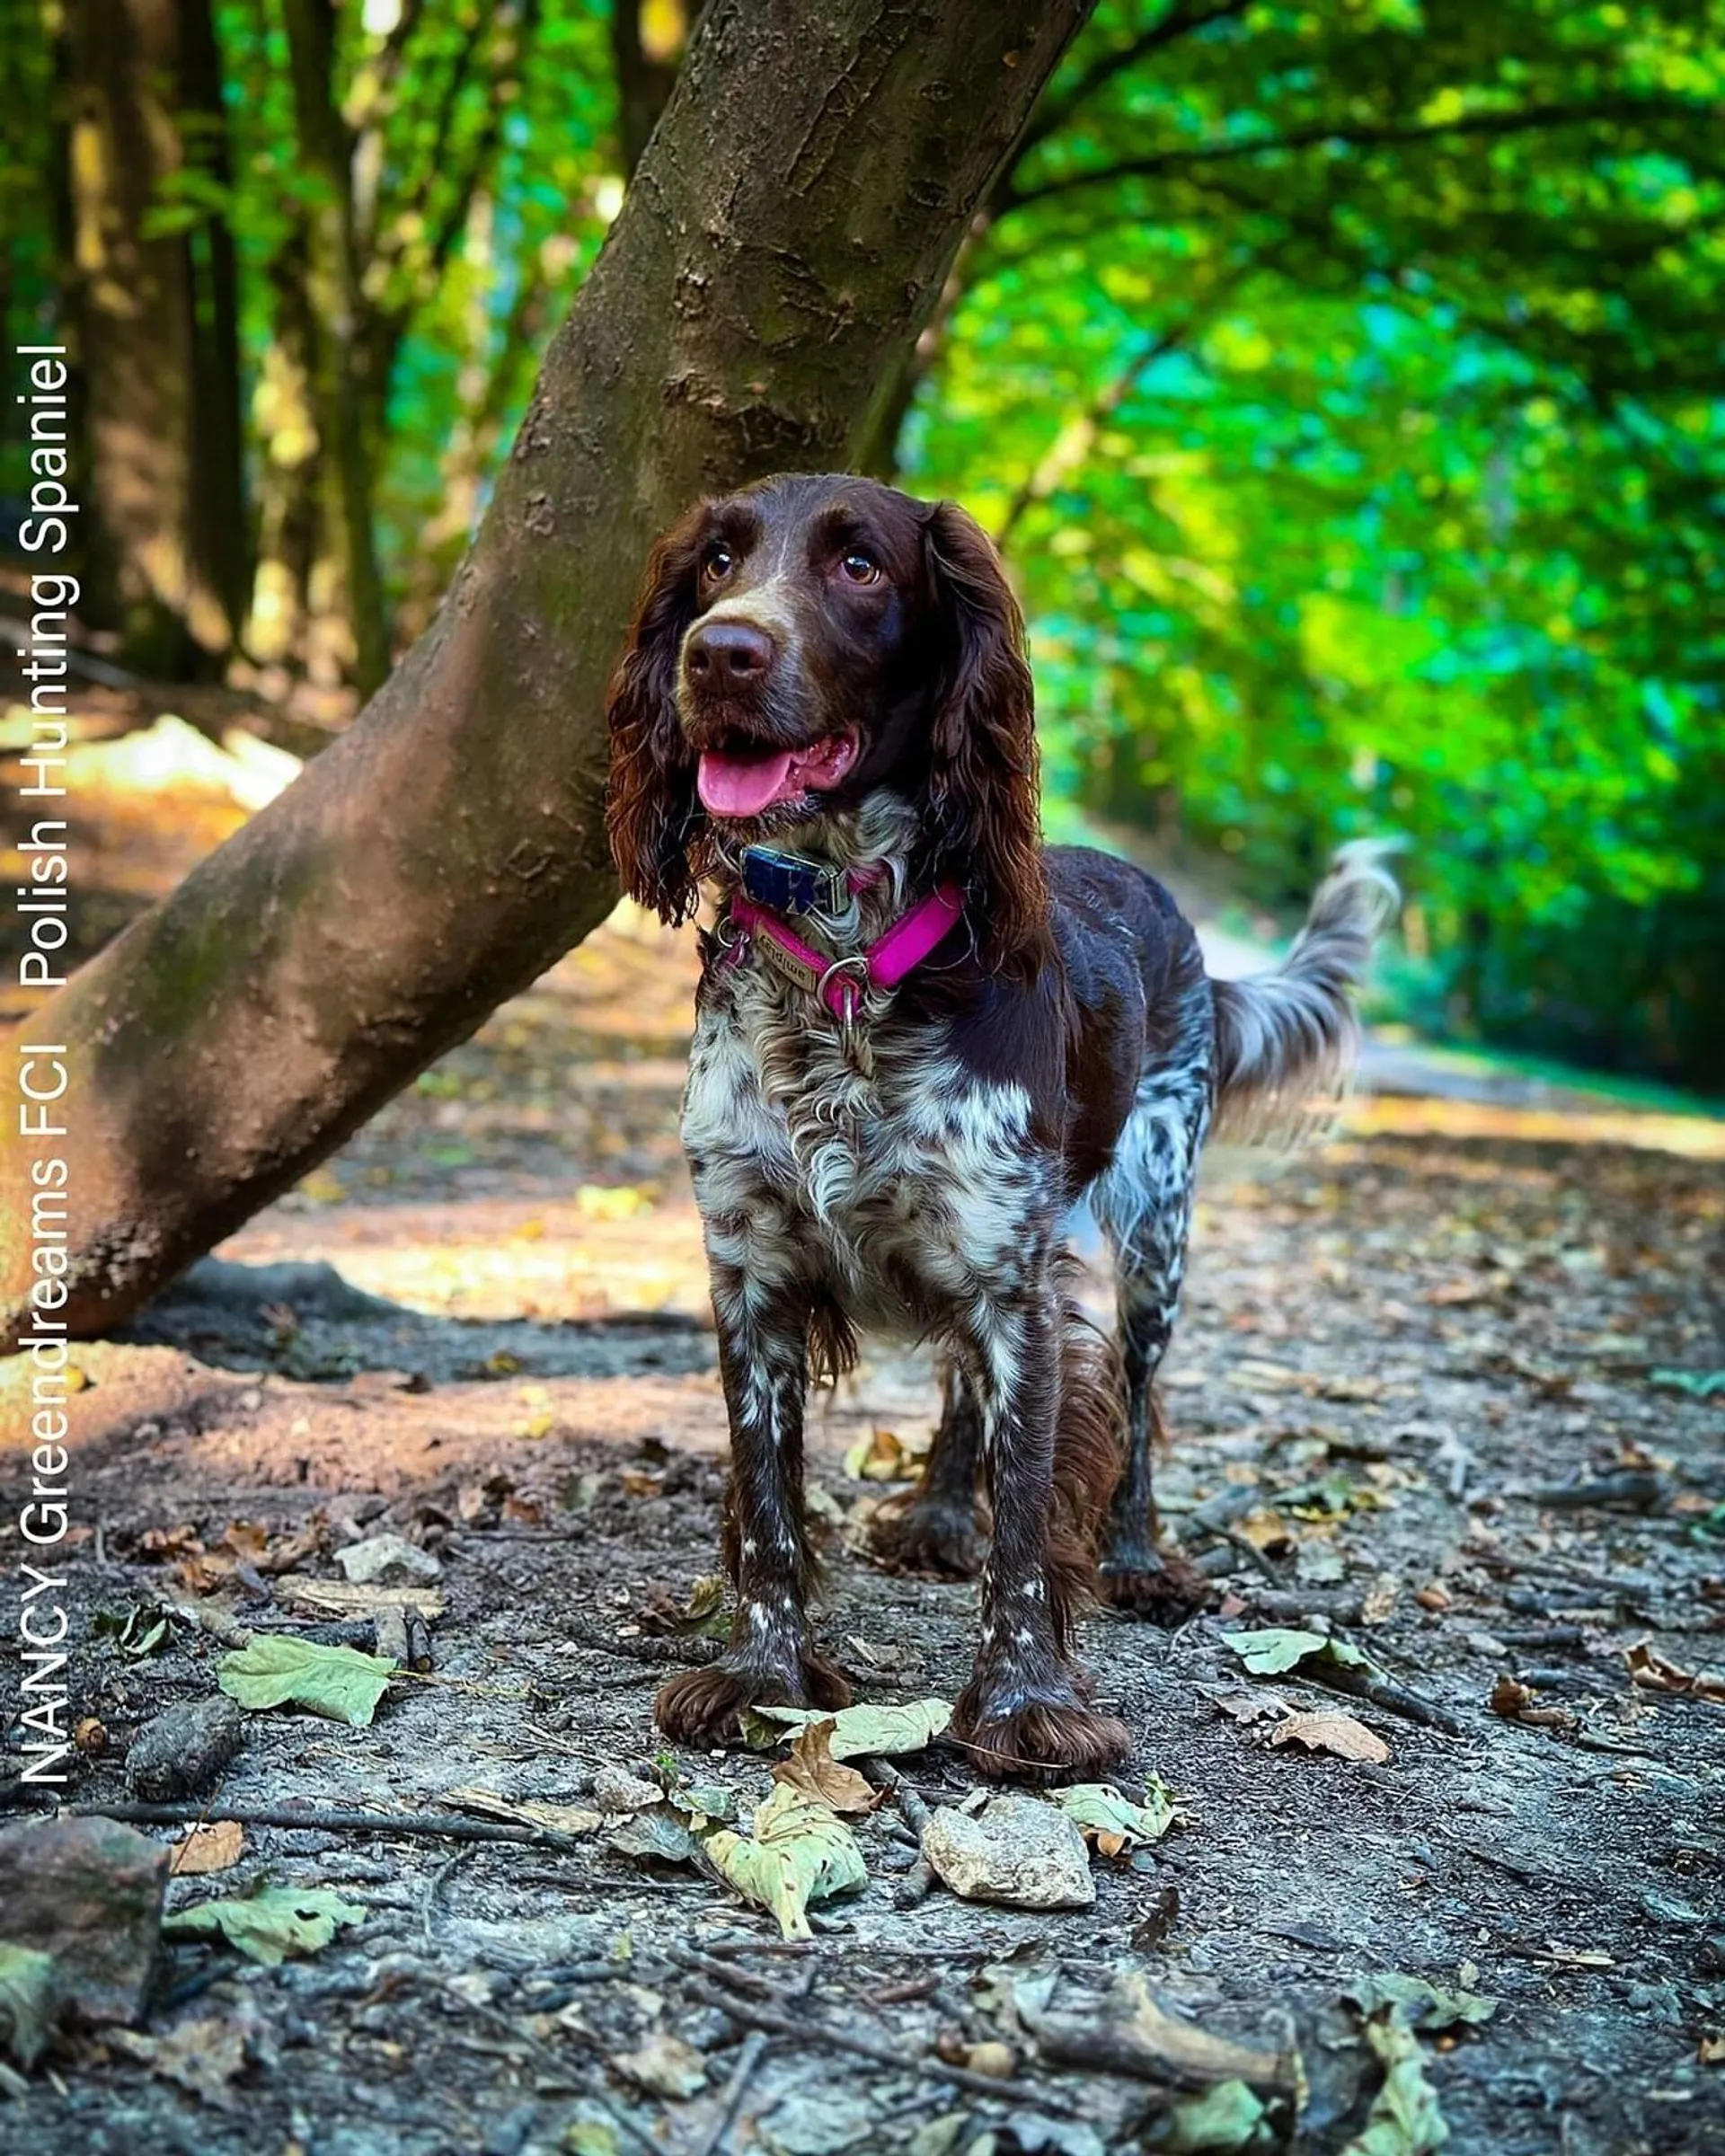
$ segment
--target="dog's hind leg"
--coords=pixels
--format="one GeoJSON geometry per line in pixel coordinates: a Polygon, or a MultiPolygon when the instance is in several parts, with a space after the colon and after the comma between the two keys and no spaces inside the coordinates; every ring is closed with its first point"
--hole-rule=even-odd
{"type": "Polygon", "coordinates": [[[873,1529],[876,1553],[897,1569],[960,1577],[974,1577],[982,1563],[983,1538],[978,1521],[978,1480],[981,1464],[982,1424],[974,1392],[957,1359],[947,1360],[942,1374],[942,1413],[920,1483],[906,1500],[882,1511],[873,1529]]]}
{"type": "Polygon", "coordinates": [[[1154,1383],[1171,1339],[1184,1269],[1197,1166],[1211,1110],[1209,1050],[1214,1030],[1208,984],[1200,974],[1182,1001],[1180,1026],[1172,1052],[1146,1070],[1113,1162],[1095,1188],[1094,1208],[1114,1250],[1118,1274],[1119,1354],[1126,1397],[1125,1455],[1103,1539],[1099,1571],[1101,1595],[1117,1606],[1165,1622],[1178,1622],[1208,1600],[1209,1585],[1181,1553],[1159,1545],[1154,1492],[1154,1454],[1163,1431],[1154,1383]]]}

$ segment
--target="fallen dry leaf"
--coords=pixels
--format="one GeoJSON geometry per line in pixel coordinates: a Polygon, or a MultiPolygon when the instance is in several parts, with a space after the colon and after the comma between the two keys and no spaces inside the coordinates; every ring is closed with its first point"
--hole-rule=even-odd
{"type": "Polygon", "coordinates": [[[246,2063],[246,2037],[243,2027],[213,2017],[184,2022],[159,2037],[123,2030],[111,2032],[105,2040],[216,2109],[232,2111],[237,2101],[227,2085],[243,2071],[246,2063]]]}
{"type": "Polygon", "coordinates": [[[205,1875],[230,1869],[243,1852],[243,1828],[238,1821],[221,1821],[204,1825],[194,1825],[172,1851],[170,1871],[172,1876],[205,1875]]]}
{"type": "Polygon", "coordinates": [[[1245,1726],[1292,1712],[1290,1702],[1280,1694],[1264,1687],[1208,1687],[1205,1693],[1217,1712],[1245,1726]]]}
{"type": "Polygon", "coordinates": [[[1497,1679],[1488,1701],[1493,1712],[1526,1727],[1552,1728],[1566,1733],[1579,1727],[1579,1718],[1571,1710],[1560,1705],[1539,1706],[1534,1690],[1506,1674],[1497,1679]]]}
{"type": "Polygon", "coordinates": [[[653,2031],[637,2050],[615,2055],[611,2063],[648,2092],[667,2099],[686,2100],[707,2083],[706,2063],[701,2054],[682,2038],[666,2031],[653,2031]]]}
{"type": "Polygon", "coordinates": [[[813,1939],[807,1914],[808,1904],[858,1890],[867,1885],[867,1870],[854,1837],[828,1807],[804,1796],[798,1789],[780,1784],[756,1811],[752,1838],[722,1827],[703,1837],[706,1853],[724,1878],[746,1898],[777,1916],[784,1939],[813,1939]]]}
{"type": "Polygon", "coordinates": [[[1386,1763],[1392,1757],[1391,1748],[1377,1734],[1347,1713],[1298,1713],[1271,1730],[1269,1742],[1278,1747],[1296,1743],[1310,1750],[1327,1752],[1346,1759],[1373,1763],[1386,1763]]]}
{"type": "Polygon", "coordinates": [[[859,1440],[849,1448],[845,1458],[845,1472],[853,1479],[871,1481],[892,1482],[911,1480],[919,1472],[918,1452],[926,1452],[928,1446],[915,1447],[892,1431],[877,1427],[866,1437],[859,1440]]]}
{"type": "Polygon", "coordinates": [[[887,1792],[876,1790],[856,1769],[833,1761],[829,1750],[835,1722],[825,1719],[806,1725],[797,1735],[789,1757],[772,1767],[772,1779],[826,1805],[840,1814],[864,1815],[876,1809],[887,1792]]]}
{"type": "Polygon", "coordinates": [[[1625,1649],[1625,1657],[1632,1682],[1641,1688],[1669,1695],[1688,1697],[1718,1704],[1725,1704],[1725,1676],[1710,1671],[1687,1671],[1654,1650],[1649,1641],[1643,1640],[1625,1649]]]}

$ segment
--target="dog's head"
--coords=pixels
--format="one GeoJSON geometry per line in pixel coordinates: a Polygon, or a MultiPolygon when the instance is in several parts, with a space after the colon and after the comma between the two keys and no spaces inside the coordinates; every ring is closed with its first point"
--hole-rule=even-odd
{"type": "Polygon", "coordinates": [[[720,836],[794,844],[797,827],[887,793],[911,805],[918,833],[913,873],[965,886],[979,948],[990,962],[1013,969],[1033,964],[1045,946],[1047,907],[1040,853],[1032,691],[1019,611],[993,547],[973,519],[951,503],[926,504],[869,480],[795,475],[697,505],[655,547],[610,700],[609,838],[627,891],[669,922],[687,917],[720,836]]]}

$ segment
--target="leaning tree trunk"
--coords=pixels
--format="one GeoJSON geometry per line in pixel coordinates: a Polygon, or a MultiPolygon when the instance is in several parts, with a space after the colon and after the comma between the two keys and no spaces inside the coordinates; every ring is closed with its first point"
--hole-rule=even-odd
{"type": "MultiPolygon", "coordinates": [[[[75,1182],[68,1321],[79,1331],[111,1323],[305,1171],[413,1076],[599,922],[616,897],[603,829],[604,690],[650,541],[693,497],[787,467],[843,466],[897,355],[924,323],[961,235],[1068,40],[1089,12],[1088,0],[712,0],[617,224],[547,359],[483,527],[437,619],[353,728],[162,905],[139,920],[28,1021],[27,1039],[66,1044],[73,1088],[63,1103],[75,1182]]],[[[4,1312],[15,1332],[26,1311],[22,1162],[12,1162],[4,1312]]]]}

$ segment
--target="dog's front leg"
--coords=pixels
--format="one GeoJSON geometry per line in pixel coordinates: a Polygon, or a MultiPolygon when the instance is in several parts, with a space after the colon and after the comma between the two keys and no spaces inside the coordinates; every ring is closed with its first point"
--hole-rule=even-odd
{"type": "Polygon", "coordinates": [[[753,1292],[745,1268],[713,1258],[712,1272],[721,1374],[730,1430],[731,1466],[726,1502],[724,1554],[739,1600],[727,1652],[709,1666],[679,1674],[660,1689],[655,1706],[659,1727],[674,1739],[702,1746],[736,1736],[739,1711],[755,1704],[842,1708],[852,1696],[844,1678],[814,1651],[805,1606],[815,1568],[803,1515],[802,1438],[808,1371],[809,1312],[806,1299],[791,1290],[767,1296],[753,1292]]]}
{"type": "Polygon", "coordinates": [[[1078,1363],[1064,1352],[1066,1313],[1048,1260],[1043,1259],[1022,1293],[986,1302],[974,1312],[959,1344],[981,1414],[985,1466],[994,1520],[993,1542],[982,1574],[980,1640],[972,1679],[956,1706],[951,1727],[980,1772],[1006,1778],[1054,1780],[1093,1775],[1115,1764],[1130,1747],[1125,1726],[1086,1705],[1084,1676],[1070,1655],[1074,1556],[1054,1543],[1069,1497],[1056,1485],[1078,1471],[1090,1403],[1077,1396],[1078,1363]]]}

